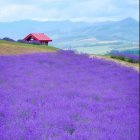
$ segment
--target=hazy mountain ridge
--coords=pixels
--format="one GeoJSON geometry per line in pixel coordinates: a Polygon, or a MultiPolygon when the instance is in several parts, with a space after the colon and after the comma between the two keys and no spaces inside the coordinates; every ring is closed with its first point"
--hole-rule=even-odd
{"type": "Polygon", "coordinates": [[[4,37],[6,36],[10,37],[14,39],[17,39],[22,38],[29,33],[40,32],[46,33],[49,34],[53,34],[54,37],[56,33],[57,34],[59,35],[62,31],[63,32],[79,28],[80,27],[86,27],[88,23],[81,22],[77,22],[65,21],[53,21],[43,22],[39,21],[25,20],[20,20],[22,21],[8,22],[1,22],[0,25],[0,30],[1,32],[0,37],[4,37]]]}
{"type": "Polygon", "coordinates": [[[133,19],[129,18],[121,21],[111,22],[107,22],[96,24],[94,24],[90,26],[73,31],[74,35],[77,36],[81,36],[85,38],[91,38],[93,37],[99,40],[116,40],[133,41],[138,41],[139,37],[139,23],[133,19]]]}
{"type": "Polygon", "coordinates": [[[11,22],[1,22],[0,25],[0,38],[5,37],[5,36],[10,37],[14,39],[18,39],[22,38],[28,34],[28,33],[37,32],[43,32],[47,34],[52,37],[55,41],[71,40],[89,38],[95,38],[98,40],[119,40],[134,41],[138,41],[139,36],[138,34],[139,26],[139,22],[131,18],[128,18],[120,21],[101,22],[95,23],[78,22],[66,21],[54,21],[42,22],[38,21],[26,20],[11,22]]]}

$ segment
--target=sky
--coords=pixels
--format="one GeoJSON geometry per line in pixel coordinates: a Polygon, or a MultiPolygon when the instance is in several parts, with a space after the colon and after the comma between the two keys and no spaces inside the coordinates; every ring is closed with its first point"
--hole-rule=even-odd
{"type": "Polygon", "coordinates": [[[81,21],[90,22],[103,21],[120,20],[129,17],[131,17],[138,20],[139,14],[139,0],[0,0],[0,22],[10,21],[23,20],[29,19],[30,20],[48,21],[51,20],[64,20],[81,21]]]}

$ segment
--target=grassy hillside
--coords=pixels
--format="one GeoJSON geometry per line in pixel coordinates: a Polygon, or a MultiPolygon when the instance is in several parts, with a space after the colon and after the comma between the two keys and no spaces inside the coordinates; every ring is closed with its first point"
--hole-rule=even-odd
{"type": "Polygon", "coordinates": [[[56,48],[51,46],[41,45],[25,44],[23,43],[11,42],[0,40],[0,55],[5,55],[20,54],[32,53],[43,52],[54,52],[58,49],[56,48]]]}

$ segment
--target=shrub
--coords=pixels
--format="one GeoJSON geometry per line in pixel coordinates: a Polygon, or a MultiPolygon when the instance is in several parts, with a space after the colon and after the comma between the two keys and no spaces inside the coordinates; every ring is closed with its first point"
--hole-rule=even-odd
{"type": "Polygon", "coordinates": [[[20,43],[24,43],[26,42],[21,39],[20,39],[16,41],[20,43]]]}
{"type": "Polygon", "coordinates": [[[132,63],[134,63],[134,60],[129,58],[125,58],[125,61],[132,63]]]}
{"type": "Polygon", "coordinates": [[[6,37],[5,36],[2,40],[13,42],[17,42],[16,41],[10,38],[6,37]]]}
{"type": "Polygon", "coordinates": [[[139,56],[134,55],[130,54],[114,53],[110,54],[110,57],[114,59],[117,59],[125,61],[132,63],[139,63],[139,56]]]}
{"type": "Polygon", "coordinates": [[[126,60],[125,59],[123,56],[119,56],[111,55],[111,58],[122,60],[126,60]]]}

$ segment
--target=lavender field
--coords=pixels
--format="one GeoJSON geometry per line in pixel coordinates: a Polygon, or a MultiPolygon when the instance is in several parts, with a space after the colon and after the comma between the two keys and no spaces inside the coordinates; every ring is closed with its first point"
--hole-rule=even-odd
{"type": "Polygon", "coordinates": [[[56,53],[50,53],[28,54],[8,56],[0,56],[0,140],[138,140],[139,134],[139,84],[138,73],[131,68],[122,66],[111,61],[107,61],[95,58],[88,58],[85,54],[77,55],[70,51],[59,51],[56,53]]]}

